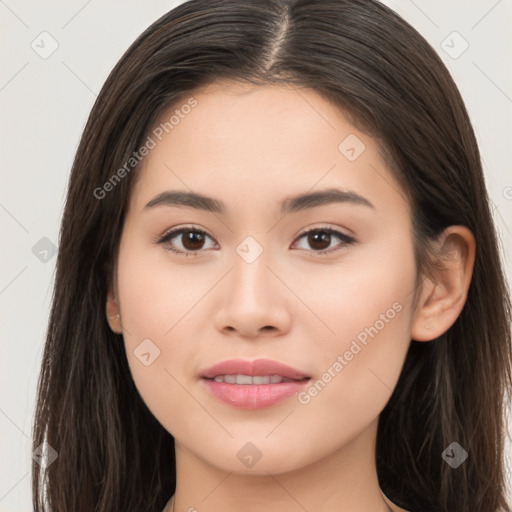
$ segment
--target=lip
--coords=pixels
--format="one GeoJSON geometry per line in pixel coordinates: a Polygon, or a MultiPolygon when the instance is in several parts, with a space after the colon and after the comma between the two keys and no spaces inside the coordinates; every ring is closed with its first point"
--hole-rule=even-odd
{"type": "Polygon", "coordinates": [[[251,361],[236,359],[222,362],[211,367],[201,373],[201,380],[212,395],[223,402],[233,407],[253,410],[269,407],[285,400],[302,389],[310,379],[308,375],[296,369],[282,363],[267,359],[259,359],[251,361]],[[235,375],[239,374],[253,376],[268,376],[277,375],[290,381],[271,384],[233,384],[222,382],[217,382],[213,380],[216,376],[235,375]]]}

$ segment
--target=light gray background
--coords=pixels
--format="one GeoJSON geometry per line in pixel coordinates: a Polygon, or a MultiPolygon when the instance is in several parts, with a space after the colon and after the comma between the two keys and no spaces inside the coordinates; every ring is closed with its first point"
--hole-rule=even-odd
{"type": "MultiPolygon", "coordinates": [[[[0,48],[2,65],[0,71],[0,143],[1,159],[0,220],[2,232],[2,262],[0,266],[0,309],[2,317],[2,336],[0,362],[0,512],[31,511],[30,467],[31,457],[31,429],[37,381],[52,290],[56,258],[50,250],[57,241],[68,176],[78,141],[95,98],[111,69],[132,41],[151,23],[181,1],[136,1],[131,0],[45,1],[0,0],[0,48]],[[59,46],[51,56],[44,55],[54,44],[59,46]]],[[[388,4],[420,31],[444,59],[461,91],[477,133],[509,280],[511,275],[512,148],[512,0],[385,0],[388,4]]],[[[507,458],[510,466],[512,455],[508,441],[507,458]]]]}

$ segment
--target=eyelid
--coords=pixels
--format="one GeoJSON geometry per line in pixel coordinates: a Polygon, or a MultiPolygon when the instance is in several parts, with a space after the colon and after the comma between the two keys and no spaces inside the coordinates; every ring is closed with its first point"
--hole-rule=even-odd
{"type": "Polygon", "coordinates": [[[208,236],[213,239],[204,229],[198,226],[192,224],[190,225],[180,226],[167,229],[163,234],[157,236],[155,243],[158,243],[171,235],[175,236],[180,233],[186,231],[190,231],[199,232],[208,236]]]}

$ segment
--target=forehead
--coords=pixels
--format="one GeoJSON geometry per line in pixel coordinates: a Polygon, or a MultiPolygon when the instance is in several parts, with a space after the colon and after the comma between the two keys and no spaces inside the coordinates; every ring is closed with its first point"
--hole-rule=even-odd
{"type": "Polygon", "coordinates": [[[221,140],[224,134],[229,133],[232,139],[238,140],[255,137],[254,142],[276,140],[283,141],[299,135],[311,136],[310,130],[318,131],[325,136],[329,132],[333,134],[339,130],[342,122],[346,124],[346,128],[353,129],[344,116],[340,109],[312,89],[298,87],[290,84],[270,85],[258,85],[229,81],[219,81],[198,89],[189,95],[184,97],[175,105],[160,116],[158,123],[165,123],[169,118],[169,114],[180,110],[189,98],[193,97],[197,104],[187,117],[193,119],[187,124],[194,125],[194,130],[199,129],[201,134],[208,131],[208,140],[221,140]],[[238,129],[243,122],[243,130],[238,129]]]}
{"type": "Polygon", "coordinates": [[[180,98],[175,104],[160,115],[153,129],[159,140],[163,136],[172,145],[175,153],[182,151],[190,151],[192,144],[198,149],[221,153],[228,159],[227,147],[234,150],[237,146],[243,148],[245,154],[264,158],[264,149],[271,150],[274,161],[280,154],[289,161],[296,154],[310,147],[322,139],[324,147],[330,146],[335,155],[340,141],[345,136],[357,131],[347,120],[341,110],[312,89],[298,87],[290,84],[272,85],[258,85],[229,81],[218,81],[198,89],[180,98]],[[298,143],[310,142],[305,146],[299,147],[298,143]],[[193,101],[194,107],[188,107],[193,101]]]}
{"type": "Polygon", "coordinates": [[[340,109],[313,90],[289,85],[257,85],[235,82],[216,82],[184,96],[160,116],[150,134],[156,145],[144,160],[136,187],[141,202],[167,189],[189,190],[220,198],[225,197],[240,201],[238,207],[252,195],[256,197],[275,197],[302,193],[317,186],[321,188],[336,186],[357,191],[373,183],[373,188],[389,188],[391,182],[396,194],[399,188],[386,168],[376,142],[353,126],[340,109]]]}

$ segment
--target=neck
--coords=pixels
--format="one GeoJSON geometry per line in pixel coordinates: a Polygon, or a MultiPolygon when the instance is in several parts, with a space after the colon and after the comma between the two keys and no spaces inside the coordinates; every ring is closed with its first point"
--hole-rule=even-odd
{"type": "Polygon", "coordinates": [[[249,512],[264,510],[270,512],[314,510],[318,512],[386,512],[397,510],[389,506],[379,487],[375,463],[375,445],[377,420],[370,427],[349,443],[335,452],[322,457],[306,466],[288,472],[270,471],[262,467],[256,474],[257,465],[248,473],[238,473],[233,470],[219,468],[197,457],[185,447],[176,441],[175,445],[177,480],[175,495],[166,508],[166,512],[189,512],[233,512],[243,510],[249,512]]]}

